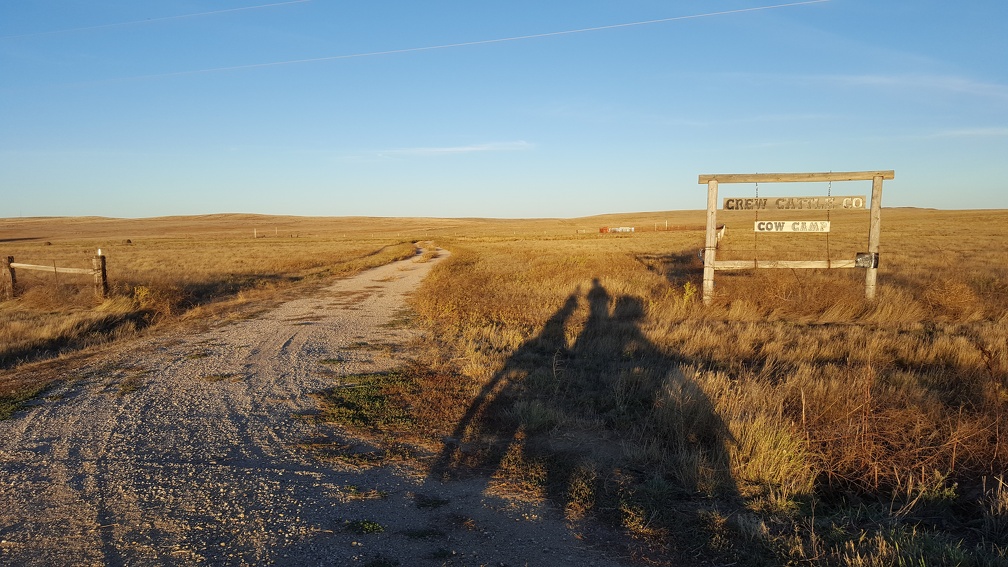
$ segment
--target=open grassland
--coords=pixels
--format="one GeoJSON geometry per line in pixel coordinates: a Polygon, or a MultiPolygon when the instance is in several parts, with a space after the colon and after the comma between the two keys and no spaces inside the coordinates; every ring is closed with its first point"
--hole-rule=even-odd
{"type": "Polygon", "coordinates": [[[372,219],[314,219],[244,215],[201,216],[134,220],[90,218],[12,219],[0,220],[0,252],[20,263],[87,268],[99,247],[107,258],[110,292],[108,300],[97,303],[90,277],[17,269],[18,294],[15,300],[0,303],[0,367],[10,367],[24,361],[45,357],[128,335],[156,323],[164,324],[180,320],[228,318],[241,306],[255,300],[267,300],[299,282],[322,281],[325,277],[345,275],[415,254],[414,240],[421,237],[431,223],[372,219]]]}
{"type": "MultiPolygon", "coordinates": [[[[863,270],[764,270],[717,273],[714,306],[701,304],[703,211],[537,220],[325,219],[237,216],[137,220],[77,219],[10,219],[0,222],[0,252],[27,263],[85,266],[98,246],[108,255],[112,298],[94,306],[89,286],[18,273],[22,297],[0,305],[0,338],[6,363],[135,331],[150,322],[225,316],[237,303],[271,299],[294,283],[347,273],[413,253],[413,241],[432,240],[453,254],[434,269],[412,301],[416,322],[428,330],[419,362],[392,374],[363,376],[367,386],[322,395],[329,418],[388,439],[390,446],[417,445],[434,453],[427,467],[435,478],[487,474],[491,490],[518,491],[548,499],[565,512],[574,529],[587,518],[599,519],[626,530],[642,560],[675,564],[980,565],[1004,565],[1008,548],[1008,416],[1008,212],[883,209],[878,298],[865,302],[863,270]],[[634,234],[598,234],[599,226],[636,226],[634,234]]],[[[867,212],[831,213],[831,235],[752,234],[753,214],[721,211],[718,220],[728,225],[719,259],[848,259],[866,247],[867,212]]],[[[7,405],[34,394],[40,385],[8,378],[7,405]]]]}
{"type": "MultiPolygon", "coordinates": [[[[428,367],[440,373],[408,403],[456,442],[443,450],[435,467],[447,475],[478,469],[554,500],[575,521],[587,513],[606,519],[684,560],[701,551],[740,564],[813,561],[845,565],[940,564],[997,564],[1004,561],[1008,534],[1005,487],[1008,384],[1008,241],[1006,212],[884,211],[879,291],[875,303],[865,302],[863,270],[718,272],[714,307],[700,304],[702,213],[675,214],[672,225],[695,229],[627,235],[574,234],[512,237],[501,235],[451,240],[452,257],[432,273],[415,299],[415,309],[436,334],[428,367]]],[[[751,214],[720,215],[728,227],[720,257],[778,259],[852,258],[866,243],[867,213],[834,213],[829,244],[823,235],[753,235],[751,214]]],[[[598,223],[653,228],[653,218],[602,219],[598,223]]]]}

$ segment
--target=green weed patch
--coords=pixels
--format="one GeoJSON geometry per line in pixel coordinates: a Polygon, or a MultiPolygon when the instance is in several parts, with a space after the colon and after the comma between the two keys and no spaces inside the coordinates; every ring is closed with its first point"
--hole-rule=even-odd
{"type": "Polygon", "coordinates": [[[10,419],[12,415],[24,407],[28,403],[43,393],[47,388],[47,386],[32,388],[25,388],[0,396],[0,420],[10,419]]]}
{"type": "Polygon", "coordinates": [[[407,386],[407,379],[403,374],[395,372],[354,375],[347,377],[345,383],[317,394],[322,406],[321,418],[325,421],[364,428],[401,428],[413,424],[413,419],[408,409],[402,401],[401,393],[407,386]]]}

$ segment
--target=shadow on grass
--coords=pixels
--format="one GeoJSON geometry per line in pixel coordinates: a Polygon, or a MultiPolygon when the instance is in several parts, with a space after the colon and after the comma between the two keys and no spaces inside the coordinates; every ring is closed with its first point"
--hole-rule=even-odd
{"type": "Polygon", "coordinates": [[[695,525],[703,500],[713,496],[734,500],[739,494],[729,466],[729,446],[736,441],[702,389],[680,371],[683,361],[660,351],[639,329],[645,313],[639,299],[629,296],[613,297],[596,279],[587,293],[573,292],[548,320],[538,335],[521,345],[482,388],[453,429],[432,469],[432,476],[441,479],[472,475],[492,476],[544,495],[573,522],[590,515],[622,528],[633,536],[667,535],[666,528],[686,516],[695,525]],[[572,342],[567,343],[581,305],[587,304],[587,318],[572,342]]]}
{"type": "Polygon", "coordinates": [[[12,238],[4,238],[0,239],[0,243],[21,242],[25,241],[29,241],[44,240],[45,237],[14,237],[12,238]]]}
{"type": "Polygon", "coordinates": [[[699,248],[695,250],[689,249],[677,252],[665,254],[639,254],[635,259],[649,270],[663,276],[673,287],[678,287],[687,282],[692,282],[697,285],[702,284],[703,268],[703,259],[698,255],[699,248]]]}

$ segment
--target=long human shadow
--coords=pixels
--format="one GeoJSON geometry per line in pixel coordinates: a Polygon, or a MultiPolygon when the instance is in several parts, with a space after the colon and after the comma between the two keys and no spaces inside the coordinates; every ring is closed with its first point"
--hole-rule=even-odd
{"type": "MultiPolygon", "coordinates": [[[[699,492],[738,495],[729,464],[729,449],[734,440],[703,389],[681,371],[684,360],[655,346],[641,331],[644,307],[635,296],[612,297],[596,278],[583,296],[580,290],[573,292],[545,323],[539,334],[522,344],[481,389],[455,427],[431,471],[440,480],[466,474],[513,476],[522,472],[514,463],[535,463],[540,474],[538,482],[551,502],[562,510],[570,506],[611,510],[619,505],[611,488],[615,478],[634,487],[665,486],[664,498],[699,492]],[[567,342],[568,329],[583,323],[573,342],[567,342]],[[591,498],[585,501],[585,482],[591,498]],[[587,306],[587,318],[579,310],[587,306]]],[[[642,498],[637,504],[659,508],[661,498],[642,498]]]]}

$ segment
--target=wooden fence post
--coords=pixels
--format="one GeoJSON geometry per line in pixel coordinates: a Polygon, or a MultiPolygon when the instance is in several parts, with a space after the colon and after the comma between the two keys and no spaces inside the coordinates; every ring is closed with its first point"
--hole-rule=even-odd
{"type": "Polygon", "coordinates": [[[99,299],[104,300],[108,294],[108,287],[106,267],[106,256],[99,254],[94,257],[92,262],[94,271],[95,294],[99,299]]]}
{"type": "Polygon", "coordinates": [[[876,291],[877,279],[877,260],[879,252],[881,205],[881,201],[883,182],[883,176],[877,174],[873,179],[872,188],[868,251],[872,256],[872,264],[866,269],[865,284],[865,296],[867,300],[874,300],[876,291]]]}
{"type": "Polygon", "coordinates": [[[709,306],[713,300],[714,278],[717,243],[717,226],[716,217],[718,193],[718,182],[715,178],[708,181],[707,214],[707,221],[704,254],[703,260],[704,264],[702,296],[704,305],[709,306]]]}
{"type": "Polygon", "coordinates": [[[15,291],[16,281],[16,274],[15,270],[11,265],[15,257],[11,256],[7,256],[0,264],[0,268],[2,268],[2,274],[0,274],[0,278],[2,278],[3,292],[3,296],[5,300],[13,299],[15,291]]]}

